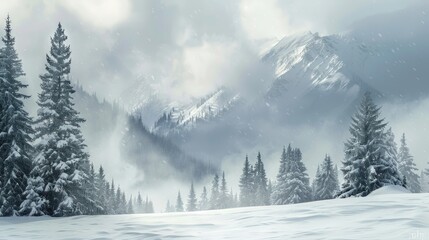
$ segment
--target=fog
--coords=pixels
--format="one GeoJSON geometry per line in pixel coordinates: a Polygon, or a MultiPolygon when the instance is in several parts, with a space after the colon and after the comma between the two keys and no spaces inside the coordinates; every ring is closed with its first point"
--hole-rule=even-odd
{"type": "MultiPolygon", "coordinates": [[[[379,16],[422,4],[423,0],[400,1],[394,0],[344,2],[340,0],[318,1],[277,0],[259,1],[215,1],[201,0],[181,1],[95,0],[91,1],[81,0],[50,1],[0,0],[0,17],[10,14],[18,52],[23,61],[25,80],[29,84],[28,93],[32,96],[27,106],[34,117],[36,109],[36,100],[40,82],[39,75],[44,71],[45,55],[49,49],[50,39],[59,21],[65,27],[72,52],[72,82],[81,84],[86,92],[97,94],[99,100],[117,101],[128,113],[137,99],[129,95],[129,88],[142,83],[141,78],[151,82],[160,99],[170,102],[185,104],[203,97],[217,89],[225,86],[238,92],[248,102],[252,103],[261,99],[274,80],[273,67],[260,59],[263,52],[283,37],[306,31],[319,32],[324,35],[347,32],[353,25],[356,29],[369,27],[373,15],[379,16]]],[[[318,165],[328,153],[340,168],[343,157],[343,147],[348,135],[348,118],[339,124],[338,119],[325,118],[317,124],[303,122],[297,125],[288,125],[278,120],[264,122],[264,116],[251,116],[252,120],[259,129],[251,134],[255,134],[252,144],[237,138],[234,144],[241,150],[224,153],[214,164],[226,173],[228,186],[238,193],[238,181],[244,159],[247,153],[251,162],[255,162],[257,151],[261,152],[269,179],[275,180],[282,148],[290,143],[295,147],[301,148],[310,177],[314,176],[318,165]]],[[[108,179],[114,178],[117,185],[133,196],[139,191],[154,201],[156,211],[163,211],[168,198],[174,204],[179,189],[185,202],[192,178],[185,180],[169,179],[151,187],[144,185],[145,177],[140,168],[123,158],[120,151],[121,140],[124,134],[125,119],[120,118],[104,139],[91,136],[88,130],[84,130],[92,160],[96,166],[102,164],[106,170],[108,179]]],[[[411,152],[419,169],[427,167],[427,151],[426,140],[429,133],[427,125],[429,101],[425,92],[418,100],[407,101],[397,96],[399,101],[380,101],[383,115],[392,127],[398,143],[400,135],[405,131],[411,152]]],[[[194,184],[198,197],[204,184],[209,192],[212,175],[194,184]]],[[[185,143],[181,145],[191,155],[194,145],[185,143]]],[[[166,162],[164,156],[152,155],[152,159],[157,162],[166,162]]],[[[220,134],[230,134],[229,129],[214,129],[220,134]]],[[[403,32],[396,32],[386,38],[396,39],[403,32]]],[[[423,68],[427,61],[416,61],[417,68],[423,68]]],[[[214,157],[195,153],[202,160],[214,157]]],[[[426,87],[425,77],[419,75],[426,87]]],[[[413,54],[406,59],[415,59],[413,54]]]]}

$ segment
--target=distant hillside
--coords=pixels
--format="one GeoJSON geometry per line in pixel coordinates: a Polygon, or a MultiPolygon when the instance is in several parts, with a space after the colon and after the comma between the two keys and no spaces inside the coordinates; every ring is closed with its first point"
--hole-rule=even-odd
{"type": "Polygon", "coordinates": [[[86,120],[86,122],[83,126],[83,131],[86,138],[89,151],[93,157],[103,158],[96,161],[104,165],[109,161],[124,161],[133,165],[142,173],[143,184],[148,184],[159,179],[165,179],[169,178],[187,180],[197,180],[207,175],[215,172],[216,168],[201,160],[195,158],[184,152],[171,141],[156,135],[148,131],[141,121],[141,120],[127,114],[117,104],[113,104],[106,101],[99,101],[96,95],[87,94],[82,87],[77,86],[75,97],[76,106],[86,120]],[[108,154],[116,151],[119,155],[108,154]],[[118,156],[121,159],[111,159],[118,156]],[[117,141],[112,145],[111,140],[117,141]],[[106,154],[99,153],[105,150],[106,154]],[[113,147],[117,149],[109,149],[113,147]]]}

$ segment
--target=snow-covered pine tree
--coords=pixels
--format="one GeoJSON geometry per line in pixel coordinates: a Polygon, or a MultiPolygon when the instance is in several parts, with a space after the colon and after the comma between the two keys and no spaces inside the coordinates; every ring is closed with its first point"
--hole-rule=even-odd
{"type": "Polygon", "coordinates": [[[239,199],[237,193],[235,193],[233,197],[233,201],[234,203],[233,207],[239,207],[240,206],[239,199]]]}
{"type": "Polygon", "coordinates": [[[174,212],[175,211],[174,206],[171,205],[169,200],[168,200],[166,205],[165,212],[174,212]]]}
{"type": "Polygon", "coordinates": [[[88,193],[94,189],[88,189],[88,181],[90,166],[82,134],[79,126],[84,120],[74,108],[73,97],[74,90],[69,79],[70,67],[70,47],[64,42],[68,39],[60,23],[51,41],[51,48],[47,57],[46,72],[40,76],[42,81],[41,86],[42,91],[39,95],[37,118],[35,127],[36,131],[35,145],[37,153],[35,160],[35,166],[32,171],[32,175],[43,177],[45,184],[43,196],[47,201],[46,214],[57,216],[64,216],[88,213],[91,200],[88,193]]]}
{"type": "Polygon", "coordinates": [[[154,210],[153,203],[151,200],[147,202],[147,213],[154,213],[154,210]]]}
{"type": "Polygon", "coordinates": [[[315,177],[312,182],[311,184],[312,194],[312,199],[314,200],[318,200],[316,193],[317,189],[317,184],[320,180],[320,165],[318,165],[315,177]]]}
{"type": "Polygon", "coordinates": [[[410,153],[409,149],[406,142],[405,134],[403,134],[401,140],[401,144],[399,149],[398,158],[398,169],[401,174],[406,177],[407,183],[407,188],[413,193],[417,193],[421,192],[421,188],[419,178],[421,177],[416,173],[418,170],[414,161],[414,160],[410,153]]]}
{"type": "Polygon", "coordinates": [[[219,204],[218,198],[219,200],[219,178],[218,174],[215,174],[214,178],[212,182],[212,185],[210,199],[209,203],[210,205],[210,209],[218,209],[219,207],[218,202],[219,204]]]}
{"type": "Polygon", "coordinates": [[[236,194],[234,193],[232,187],[229,192],[229,197],[228,199],[229,203],[228,207],[231,208],[233,208],[239,206],[238,204],[239,203],[235,201],[235,198],[236,194]]]}
{"type": "Polygon", "coordinates": [[[109,184],[106,184],[106,192],[107,198],[106,196],[107,202],[107,214],[115,214],[115,198],[116,200],[115,191],[115,184],[113,178],[109,187],[109,184]]]}
{"type": "Polygon", "coordinates": [[[429,192],[429,182],[426,175],[425,174],[425,173],[422,169],[420,176],[420,185],[422,189],[422,191],[420,192],[427,193],[429,192]]]}
{"type": "Polygon", "coordinates": [[[252,206],[254,201],[253,180],[253,174],[252,167],[249,162],[247,154],[246,156],[242,172],[242,174],[239,181],[240,193],[240,206],[244,207],[247,206],[252,206]]]}
{"type": "Polygon", "coordinates": [[[143,211],[143,202],[140,192],[138,192],[137,200],[136,201],[135,212],[138,213],[142,213],[143,211]]]}
{"type": "Polygon", "coordinates": [[[343,162],[343,168],[341,169],[344,175],[344,181],[338,196],[342,198],[353,196],[366,196],[371,192],[385,185],[402,185],[402,180],[394,159],[390,155],[388,150],[393,148],[387,144],[385,129],[387,124],[384,120],[380,118],[380,108],[375,105],[369,93],[365,93],[363,98],[357,111],[353,117],[349,131],[351,135],[350,139],[345,144],[345,158],[343,162]]]}
{"type": "Polygon", "coordinates": [[[289,171],[289,163],[292,159],[292,149],[290,144],[289,144],[286,151],[286,148],[284,147],[281,155],[279,171],[277,175],[277,181],[272,194],[271,196],[271,200],[272,204],[277,205],[282,205],[287,204],[286,200],[288,197],[286,190],[288,186],[287,177],[286,179],[287,174],[289,171]]]}
{"type": "Polygon", "coordinates": [[[310,201],[311,199],[311,189],[309,185],[309,178],[306,172],[306,168],[302,161],[302,154],[299,148],[297,148],[292,150],[292,156],[291,161],[287,163],[288,165],[288,172],[286,175],[286,181],[285,196],[287,196],[283,204],[292,204],[310,201]]]}
{"type": "Polygon", "coordinates": [[[267,189],[268,185],[267,181],[268,182],[265,171],[264,166],[260,152],[258,152],[257,159],[257,161],[254,168],[254,176],[255,200],[255,205],[260,206],[264,205],[268,205],[270,201],[268,191],[267,189]]]}
{"type": "Polygon", "coordinates": [[[27,198],[21,203],[19,213],[20,215],[37,216],[41,216],[45,215],[44,209],[45,211],[46,200],[41,197],[44,189],[44,180],[40,177],[33,176],[28,179],[26,190],[23,194],[27,198]]]}
{"type": "Polygon", "coordinates": [[[134,213],[133,200],[132,195],[131,195],[129,200],[127,204],[127,214],[134,214],[135,212],[134,213]]]}
{"type": "Polygon", "coordinates": [[[126,214],[128,209],[127,207],[128,201],[127,203],[125,192],[122,192],[121,199],[119,204],[120,214],[126,214]]]}
{"type": "Polygon", "coordinates": [[[183,212],[184,210],[183,202],[181,196],[180,192],[179,190],[177,197],[175,209],[176,212],[183,212]]]}
{"type": "Polygon", "coordinates": [[[96,180],[96,175],[93,164],[91,162],[90,167],[90,171],[88,175],[88,180],[85,186],[84,187],[89,190],[85,191],[87,195],[86,197],[89,201],[85,203],[87,210],[85,213],[86,214],[94,215],[103,214],[104,209],[101,205],[101,203],[100,199],[98,195],[98,190],[96,180]]]}
{"type": "MultiPolygon", "coordinates": [[[[30,97],[20,92],[28,86],[21,82],[20,77],[24,75],[21,62],[15,48],[15,39],[11,34],[11,21],[8,15],[6,21],[5,34],[2,39],[4,46],[0,51],[0,215],[5,216],[18,215],[21,203],[24,199],[23,194],[27,187],[27,178],[31,168],[31,157],[33,149],[30,143],[31,139],[30,135],[34,132],[31,125],[31,120],[28,114],[25,110],[23,100],[30,97]]],[[[29,189],[26,193],[31,195],[26,198],[26,202],[33,198],[36,202],[28,205],[33,207],[39,205],[40,201],[35,191],[29,189]]],[[[37,181],[32,181],[31,186],[38,185],[37,181]]],[[[28,211],[21,211],[23,214],[28,211]]]]}
{"type": "Polygon", "coordinates": [[[108,200],[107,193],[108,185],[106,188],[107,183],[105,177],[104,168],[100,165],[98,172],[95,178],[96,200],[101,208],[97,213],[98,214],[107,214],[108,212],[108,200]]]}
{"type": "Polygon", "coordinates": [[[335,195],[339,189],[339,185],[337,175],[333,164],[329,155],[326,155],[324,160],[319,171],[319,167],[318,169],[319,174],[316,178],[314,199],[319,200],[332,199],[335,195]]]}
{"type": "Polygon", "coordinates": [[[267,188],[268,200],[268,205],[271,205],[271,196],[273,192],[273,185],[271,179],[269,179],[267,188]]]}
{"type": "Polygon", "coordinates": [[[221,183],[219,191],[218,204],[218,209],[222,209],[229,208],[230,206],[230,199],[227,187],[227,185],[225,177],[225,172],[223,172],[222,175],[221,183]]]}
{"type": "Polygon", "coordinates": [[[193,183],[192,181],[190,191],[188,196],[187,207],[186,206],[187,211],[196,211],[197,209],[197,201],[195,192],[193,183]]]}
{"type": "Polygon", "coordinates": [[[115,214],[122,214],[121,207],[122,196],[122,192],[120,188],[120,186],[118,186],[118,189],[117,187],[114,201],[113,209],[114,207],[115,214]]]}
{"type": "Polygon", "coordinates": [[[201,194],[198,208],[200,210],[208,210],[209,208],[209,202],[208,198],[207,191],[206,187],[204,186],[201,194]]]}

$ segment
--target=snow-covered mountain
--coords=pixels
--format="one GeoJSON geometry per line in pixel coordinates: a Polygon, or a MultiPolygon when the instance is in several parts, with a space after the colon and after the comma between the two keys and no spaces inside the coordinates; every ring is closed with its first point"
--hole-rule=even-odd
{"type": "Polygon", "coordinates": [[[342,35],[321,36],[317,33],[308,32],[304,34],[284,38],[271,49],[267,54],[263,56],[263,60],[271,62],[275,67],[275,73],[276,79],[267,93],[267,97],[271,98],[275,98],[288,92],[288,96],[296,98],[299,95],[316,89],[322,91],[328,91],[330,90],[343,92],[352,91],[356,91],[361,88],[369,88],[362,80],[361,71],[368,55],[371,54],[370,50],[363,44],[351,39],[347,35],[341,36],[342,35]],[[293,94],[289,93],[293,90],[293,94]]]}
{"type": "Polygon", "coordinates": [[[179,133],[182,131],[190,130],[195,127],[199,123],[209,121],[219,116],[223,113],[229,111],[234,107],[238,105],[240,101],[240,93],[235,93],[225,88],[221,88],[197,102],[197,103],[181,107],[173,107],[169,112],[165,113],[155,122],[153,130],[155,132],[162,135],[168,135],[172,133],[179,133]]]}
{"type": "Polygon", "coordinates": [[[157,81],[154,77],[149,77],[139,76],[129,88],[124,91],[119,101],[125,106],[126,111],[132,114],[141,118],[143,123],[147,126],[152,126],[155,121],[165,112],[177,105],[177,104],[161,97],[157,81]]]}
{"type": "MultiPolygon", "coordinates": [[[[429,69],[426,65],[429,61],[429,34],[424,23],[429,22],[429,3],[425,5],[369,18],[355,24],[347,32],[325,36],[309,32],[285,37],[264,53],[261,57],[261,62],[272,66],[273,70],[269,88],[251,99],[241,96],[239,90],[225,88],[216,90],[205,98],[183,105],[161,99],[151,87],[143,81],[142,86],[133,88],[136,93],[128,96],[142,96],[141,100],[137,97],[135,112],[142,116],[146,125],[153,126],[152,131],[171,138],[190,152],[200,152],[202,157],[221,159],[218,149],[223,149],[225,156],[256,144],[260,145],[280,146],[297,138],[288,130],[292,128],[299,132],[297,126],[309,125],[315,127],[328,125],[335,126],[332,132],[337,131],[346,132],[349,119],[361,95],[367,91],[373,92],[379,103],[413,100],[429,96],[429,83],[426,79],[429,74],[429,69]],[[290,136],[288,140],[283,137],[290,136]]],[[[242,89],[236,88],[242,90],[247,87],[244,83],[242,89]]]]}

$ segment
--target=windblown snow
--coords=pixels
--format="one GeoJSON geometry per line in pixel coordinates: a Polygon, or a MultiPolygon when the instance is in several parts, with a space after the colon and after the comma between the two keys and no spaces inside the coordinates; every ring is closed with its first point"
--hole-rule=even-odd
{"type": "Polygon", "coordinates": [[[381,188],[370,197],[327,200],[293,205],[242,208],[186,213],[171,213],[99,216],[80,216],[65,218],[39,217],[28,217],[0,218],[0,225],[1,239],[343,239],[429,239],[429,193],[411,194],[402,189],[394,188],[381,188]]]}

